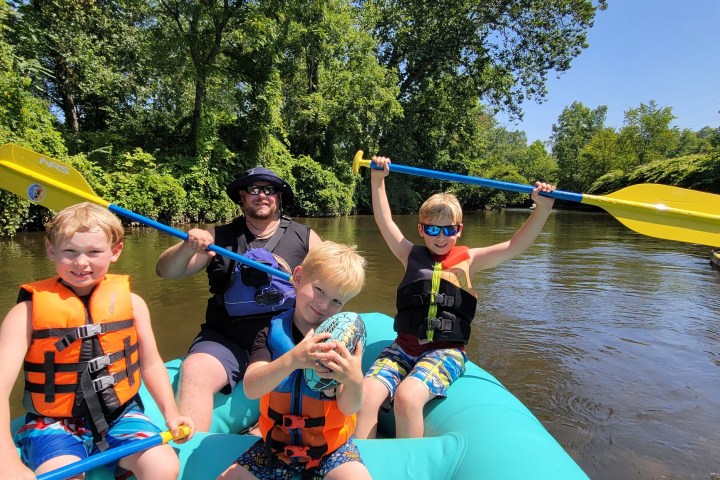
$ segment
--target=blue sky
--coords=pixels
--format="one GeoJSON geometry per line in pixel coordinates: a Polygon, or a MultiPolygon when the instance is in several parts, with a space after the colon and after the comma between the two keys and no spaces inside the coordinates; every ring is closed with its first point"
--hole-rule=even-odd
{"type": "Polygon", "coordinates": [[[671,125],[696,131],[705,126],[720,127],[720,5],[720,0],[608,0],[608,9],[597,13],[594,25],[588,35],[589,47],[572,62],[570,70],[558,78],[554,72],[549,75],[545,102],[539,105],[534,102],[523,103],[524,119],[521,123],[513,123],[502,112],[495,117],[508,130],[525,130],[529,144],[536,140],[547,141],[562,110],[574,101],[581,101],[587,108],[608,105],[606,127],[622,128],[625,111],[653,100],[661,107],[671,107],[676,119],[671,125]]]}

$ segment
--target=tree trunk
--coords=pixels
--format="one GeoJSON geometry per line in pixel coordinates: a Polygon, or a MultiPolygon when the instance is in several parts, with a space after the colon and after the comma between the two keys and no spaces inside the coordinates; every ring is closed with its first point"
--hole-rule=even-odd
{"type": "Polygon", "coordinates": [[[197,144],[202,116],[202,109],[205,93],[205,88],[204,79],[198,78],[195,83],[195,90],[193,114],[191,123],[190,138],[189,136],[191,155],[194,156],[197,154],[197,144]]]}

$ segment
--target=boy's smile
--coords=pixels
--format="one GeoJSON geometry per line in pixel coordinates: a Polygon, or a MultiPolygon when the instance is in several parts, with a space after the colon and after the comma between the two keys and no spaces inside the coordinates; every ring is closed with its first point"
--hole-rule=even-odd
{"type": "Polygon", "coordinates": [[[318,325],[331,316],[341,311],[342,307],[346,302],[339,294],[338,288],[329,282],[311,278],[303,278],[302,270],[299,266],[295,271],[293,277],[296,287],[296,297],[295,316],[296,324],[304,334],[308,330],[318,325]],[[301,321],[305,325],[299,325],[297,321],[301,321]]]}
{"type": "Polygon", "coordinates": [[[80,296],[89,294],[94,286],[103,279],[109,268],[110,264],[117,260],[122,250],[123,244],[119,243],[113,247],[109,245],[106,234],[97,227],[89,231],[77,232],[72,237],[62,239],[54,245],[46,241],[47,256],[55,263],[57,273],[64,282],[74,290],[76,294],[80,296]]]}
{"type": "Polygon", "coordinates": [[[425,246],[429,249],[432,254],[440,256],[444,255],[450,252],[455,246],[459,237],[461,236],[462,224],[460,224],[458,231],[453,235],[447,236],[444,231],[441,230],[438,235],[432,236],[426,233],[423,228],[423,222],[418,225],[418,232],[424,242],[425,246]]]}

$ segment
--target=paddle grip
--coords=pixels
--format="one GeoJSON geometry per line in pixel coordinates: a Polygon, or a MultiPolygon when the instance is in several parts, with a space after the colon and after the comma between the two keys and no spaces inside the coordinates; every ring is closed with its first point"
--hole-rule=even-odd
{"type": "MultiPolygon", "coordinates": [[[[425,169],[407,166],[391,163],[389,166],[390,171],[454,182],[464,183],[503,190],[531,194],[534,188],[532,185],[525,185],[483,178],[425,169]]],[[[582,202],[583,194],[558,190],[551,192],[539,192],[544,196],[574,202],[582,202]]],[[[369,166],[374,169],[383,169],[371,161],[369,166]]]]}

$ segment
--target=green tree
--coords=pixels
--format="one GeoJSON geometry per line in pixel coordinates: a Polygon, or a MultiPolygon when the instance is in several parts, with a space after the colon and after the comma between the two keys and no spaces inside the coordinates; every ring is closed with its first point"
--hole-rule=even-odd
{"type": "Polygon", "coordinates": [[[538,140],[534,142],[528,147],[524,157],[525,158],[524,165],[520,172],[532,182],[536,180],[551,182],[556,182],[558,171],[557,163],[553,157],[548,153],[543,142],[538,140]]]}
{"type": "Polygon", "coordinates": [[[689,129],[673,129],[673,132],[676,138],[673,143],[675,147],[669,150],[667,156],[672,158],[700,153],[708,153],[713,149],[710,139],[702,137],[699,132],[695,132],[689,129]]]}
{"type": "MultiPolygon", "coordinates": [[[[382,63],[399,74],[400,98],[404,114],[389,126],[381,142],[381,150],[406,163],[427,167],[454,166],[458,172],[473,166],[487,150],[483,133],[488,130],[480,102],[486,102],[494,109],[502,108],[517,116],[521,116],[520,105],[524,100],[544,98],[546,78],[549,72],[564,72],[570,67],[570,61],[586,47],[586,32],[592,25],[596,11],[606,8],[605,0],[543,0],[531,2],[472,2],[467,0],[386,2],[379,0],[359,1],[367,29],[374,32],[379,42],[378,55],[382,63]],[[456,143],[458,148],[450,148],[451,143],[456,143]],[[459,137],[463,142],[451,141],[459,137]]],[[[418,191],[437,184],[420,179],[409,179],[418,191]]]]}
{"type": "Polygon", "coordinates": [[[14,41],[23,56],[35,59],[44,67],[35,78],[35,84],[54,105],[64,120],[65,127],[71,132],[105,130],[132,94],[138,80],[138,71],[142,65],[138,36],[146,17],[145,2],[139,0],[93,1],[69,0],[60,2],[51,0],[12,1],[15,9],[21,14],[14,24],[14,41]]]}
{"type": "Polygon", "coordinates": [[[623,147],[615,130],[611,128],[601,128],[581,149],[578,155],[576,178],[578,182],[578,191],[583,192],[589,191],[596,180],[600,177],[614,170],[624,171],[629,170],[629,158],[633,158],[623,147]]]}
{"type": "Polygon", "coordinates": [[[641,103],[640,107],[626,111],[624,125],[620,132],[620,140],[624,145],[626,149],[633,151],[639,166],[662,158],[666,158],[673,149],[677,148],[677,133],[671,129],[670,124],[675,117],[672,113],[671,107],[659,107],[653,99],[647,104],[641,103]]]}
{"type": "Polygon", "coordinates": [[[199,2],[180,0],[160,0],[153,3],[157,14],[159,34],[156,38],[162,43],[164,53],[174,52],[180,55],[180,60],[185,66],[184,75],[180,80],[190,80],[194,87],[193,104],[187,141],[189,152],[193,155],[198,152],[198,147],[204,115],[203,110],[207,101],[208,87],[218,83],[227,86],[221,77],[225,63],[223,56],[226,52],[229,43],[233,42],[232,33],[252,3],[244,0],[214,0],[199,2]]]}
{"type": "MultiPolygon", "coordinates": [[[[63,155],[66,151],[62,138],[56,127],[55,117],[50,113],[48,104],[34,96],[30,77],[43,69],[37,62],[23,58],[7,40],[9,17],[14,14],[4,2],[0,7],[0,146],[9,143],[15,143],[25,147],[46,152],[55,155],[63,155]]],[[[48,213],[44,209],[35,206],[11,193],[0,189],[0,236],[13,235],[18,229],[30,225],[41,226],[48,213]]]]}
{"type": "Polygon", "coordinates": [[[715,150],[720,149],[720,126],[714,128],[706,126],[697,132],[697,137],[702,140],[707,141],[711,148],[715,150]]]}
{"type": "Polygon", "coordinates": [[[541,98],[546,94],[545,85],[548,71],[563,72],[569,69],[571,60],[587,47],[586,31],[592,26],[596,11],[606,9],[606,0],[543,0],[516,2],[474,2],[466,0],[452,0],[437,2],[414,0],[399,2],[387,2],[380,0],[364,0],[359,2],[368,28],[375,31],[380,43],[379,55],[385,65],[400,72],[400,97],[404,99],[427,89],[429,80],[450,76],[466,79],[466,89],[476,98],[485,98],[492,104],[520,115],[519,105],[526,99],[541,98]]]}
{"type": "Polygon", "coordinates": [[[565,107],[558,118],[558,122],[551,127],[553,132],[551,137],[552,153],[556,159],[559,171],[558,176],[558,186],[566,190],[581,191],[584,183],[580,176],[579,160],[580,152],[590,140],[603,128],[607,112],[607,106],[600,106],[595,109],[591,109],[578,102],[573,102],[569,107],[565,107]]]}
{"type": "Polygon", "coordinates": [[[331,165],[338,156],[345,157],[352,151],[362,146],[376,145],[383,125],[402,113],[397,99],[396,75],[379,64],[375,56],[375,43],[370,35],[359,30],[355,16],[357,11],[345,0],[313,0],[293,4],[288,10],[284,27],[286,33],[283,59],[280,66],[284,87],[283,124],[286,129],[291,153],[296,156],[308,155],[326,165],[331,165]]]}

